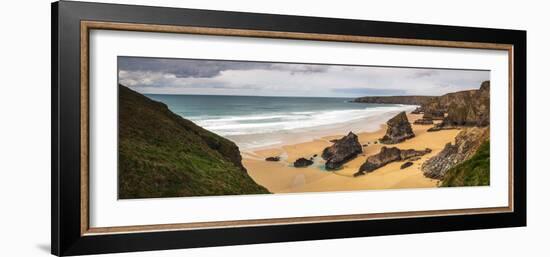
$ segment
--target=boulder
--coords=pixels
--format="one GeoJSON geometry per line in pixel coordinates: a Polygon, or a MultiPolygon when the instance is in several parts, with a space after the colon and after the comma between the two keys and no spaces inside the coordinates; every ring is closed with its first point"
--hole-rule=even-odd
{"type": "Polygon", "coordinates": [[[311,160],[310,160],[303,158],[298,158],[293,164],[293,166],[298,168],[301,167],[306,167],[312,165],[314,162],[311,160]]]}
{"type": "Polygon", "coordinates": [[[430,125],[434,124],[433,120],[432,119],[428,119],[423,118],[419,119],[418,119],[414,121],[414,124],[421,125],[430,125]]]}
{"type": "Polygon", "coordinates": [[[489,129],[486,127],[478,128],[480,127],[471,127],[473,128],[468,128],[462,131],[456,136],[454,145],[450,142],[445,145],[444,149],[435,156],[427,160],[423,163],[421,168],[425,176],[434,179],[442,179],[448,170],[460,163],[470,158],[477,151],[481,144],[489,138],[489,129]]]}
{"type": "Polygon", "coordinates": [[[392,118],[387,122],[387,129],[386,133],[384,137],[380,139],[380,142],[386,144],[394,144],[398,143],[415,136],[412,130],[412,128],[408,120],[405,112],[401,112],[392,118]]]}
{"type": "Polygon", "coordinates": [[[265,161],[277,162],[280,161],[280,157],[279,156],[275,156],[273,157],[269,157],[265,158],[265,161]]]}
{"type": "Polygon", "coordinates": [[[362,147],[357,137],[354,133],[350,132],[348,134],[340,139],[335,141],[333,145],[324,149],[321,156],[326,162],[325,166],[327,170],[334,170],[339,168],[345,163],[355,158],[358,154],[362,153],[362,147]]]}
{"type": "Polygon", "coordinates": [[[379,153],[375,155],[368,157],[365,163],[361,165],[358,172],[353,175],[358,176],[371,172],[392,162],[397,161],[408,160],[408,159],[424,155],[431,152],[432,150],[428,148],[424,150],[418,150],[410,149],[402,150],[396,147],[392,147],[390,148],[386,147],[382,147],[379,153]]]}
{"type": "Polygon", "coordinates": [[[413,162],[409,161],[408,161],[404,163],[400,166],[400,169],[404,169],[409,167],[413,165],[413,162]]]}

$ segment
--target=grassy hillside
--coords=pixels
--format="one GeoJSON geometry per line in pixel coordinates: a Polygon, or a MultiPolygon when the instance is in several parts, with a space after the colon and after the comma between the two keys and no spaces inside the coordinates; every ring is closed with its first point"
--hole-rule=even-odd
{"type": "Polygon", "coordinates": [[[118,148],[119,160],[119,199],[136,198],[195,196],[220,195],[254,194],[269,193],[265,188],[255,183],[248,175],[241,163],[241,157],[237,146],[232,142],[202,128],[170,111],[165,104],[150,99],[119,84],[119,144],[118,148]]]}
{"type": "Polygon", "coordinates": [[[490,145],[489,141],[485,141],[480,147],[476,153],[469,159],[450,169],[445,175],[440,186],[446,187],[467,186],[482,186],[489,185],[490,179],[490,145]]]}

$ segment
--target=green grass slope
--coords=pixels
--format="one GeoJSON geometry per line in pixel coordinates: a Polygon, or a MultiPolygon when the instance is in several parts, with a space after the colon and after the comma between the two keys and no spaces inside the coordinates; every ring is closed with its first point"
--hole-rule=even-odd
{"type": "Polygon", "coordinates": [[[170,111],[165,104],[154,101],[124,86],[119,85],[119,112],[118,157],[119,199],[142,198],[225,195],[254,194],[269,193],[265,188],[255,183],[248,175],[241,163],[241,157],[238,147],[232,142],[202,128],[170,111]]]}
{"type": "Polygon", "coordinates": [[[490,181],[490,145],[489,141],[485,141],[480,147],[474,155],[469,159],[450,169],[445,175],[441,183],[441,187],[475,186],[484,186],[489,185],[490,181]]]}

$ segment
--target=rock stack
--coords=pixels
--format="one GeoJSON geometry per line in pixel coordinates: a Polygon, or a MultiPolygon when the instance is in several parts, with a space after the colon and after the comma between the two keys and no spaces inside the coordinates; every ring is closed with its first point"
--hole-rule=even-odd
{"type": "Polygon", "coordinates": [[[415,136],[413,132],[412,128],[408,120],[405,112],[401,112],[387,122],[387,129],[386,133],[384,137],[380,139],[380,142],[384,144],[394,144],[399,143],[407,139],[411,138],[415,136]]]}
{"type": "Polygon", "coordinates": [[[333,145],[324,149],[322,154],[322,158],[326,161],[325,168],[328,170],[334,170],[339,168],[346,162],[350,160],[355,158],[358,154],[362,153],[362,147],[358,139],[357,135],[349,131],[349,134],[338,140],[335,140],[333,145]]]}

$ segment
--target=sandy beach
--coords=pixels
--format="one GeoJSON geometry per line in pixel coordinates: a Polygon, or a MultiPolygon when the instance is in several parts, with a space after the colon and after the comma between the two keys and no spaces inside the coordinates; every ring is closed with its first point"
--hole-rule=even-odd
{"type": "MultiPolygon", "coordinates": [[[[324,171],[324,160],[320,157],[323,149],[331,145],[330,140],[342,138],[343,134],[336,134],[324,137],[308,142],[296,144],[289,144],[277,147],[247,152],[242,152],[243,163],[251,177],[259,184],[265,187],[272,193],[288,193],[363,190],[382,189],[423,188],[436,187],[439,180],[429,179],[423,175],[420,169],[423,162],[441,151],[447,142],[453,142],[460,130],[443,130],[435,132],[426,132],[432,125],[412,125],[415,137],[400,143],[392,145],[401,149],[409,149],[422,150],[426,148],[432,149],[431,153],[425,155],[419,160],[413,162],[413,166],[401,170],[400,167],[403,162],[394,162],[358,178],[352,176],[365,161],[367,157],[378,153],[383,145],[374,143],[385,134],[386,125],[381,125],[377,131],[371,132],[356,133],[363,148],[363,154],[348,162],[338,171],[324,171]],[[306,168],[296,168],[291,165],[295,160],[302,157],[307,158],[315,156],[314,164],[306,168]],[[277,162],[269,162],[264,159],[271,156],[280,156],[281,160],[277,162]]],[[[423,115],[406,114],[411,123],[423,115]]]]}

